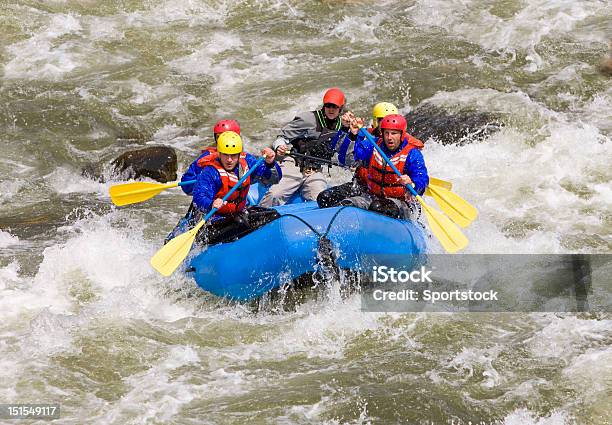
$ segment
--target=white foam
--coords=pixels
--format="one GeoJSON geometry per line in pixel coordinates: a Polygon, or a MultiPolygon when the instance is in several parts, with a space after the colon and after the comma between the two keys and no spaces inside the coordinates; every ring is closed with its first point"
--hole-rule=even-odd
{"type": "Polygon", "coordinates": [[[31,279],[20,276],[21,268],[18,262],[14,261],[7,266],[0,269],[0,322],[7,326],[14,326],[17,328],[22,328],[24,322],[23,317],[28,318],[32,315],[48,307],[51,302],[59,306],[61,300],[54,295],[31,290],[31,279]],[[54,297],[53,302],[46,298],[47,295],[54,297]]]}
{"type": "MultiPolygon", "coordinates": [[[[331,34],[341,38],[347,39],[354,43],[358,42],[361,43],[373,44],[375,45],[381,42],[376,35],[376,32],[379,28],[381,23],[386,18],[385,14],[377,12],[373,14],[368,10],[366,16],[344,16],[342,20],[335,25],[331,34]]],[[[379,3],[377,7],[381,7],[379,3]]]]}
{"type": "Polygon", "coordinates": [[[0,248],[6,248],[12,245],[15,245],[19,243],[19,238],[7,232],[0,230],[0,248]]]}
{"type": "Polygon", "coordinates": [[[465,348],[451,360],[448,366],[465,373],[467,378],[474,377],[474,370],[477,366],[484,369],[482,375],[485,379],[480,386],[487,388],[492,388],[497,386],[504,382],[503,378],[497,370],[493,367],[493,363],[497,358],[501,351],[501,347],[496,346],[487,349],[465,348]]]}
{"type": "Polygon", "coordinates": [[[36,165],[29,165],[28,162],[33,163],[33,160],[28,161],[27,159],[23,158],[18,162],[13,160],[6,158],[0,158],[0,163],[8,169],[11,174],[17,174],[24,175],[31,172],[31,171],[36,169],[36,165]]]}
{"type": "Polygon", "coordinates": [[[579,109],[576,112],[581,115],[583,120],[597,126],[600,129],[604,131],[608,134],[612,134],[612,88],[608,88],[607,90],[598,93],[584,105],[581,105],[579,109]]]}
{"type": "Polygon", "coordinates": [[[81,322],[77,316],[51,313],[48,308],[43,308],[30,322],[30,329],[28,334],[20,336],[22,353],[27,354],[28,357],[40,356],[46,358],[54,353],[71,351],[74,350],[72,335],[72,331],[76,329],[81,322]]]}
{"type": "Polygon", "coordinates": [[[612,347],[608,347],[596,348],[590,349],[576,357],[563,371],[563,374],[569,378],[573,384],[581,388],[583,393],[587,393],[591,395],[598,393],[605,396],[609,391],[612,380],[612,347]]]}
{"type": "Polygon", "coordinates": [[[157,144],[161,143],[170,145],[175,149],[182,151],[185,151],[191,155],[195,155],[205,143],[199,135],[189,135],[185,136],[181,135],[185,129],[173,124],[168,124],[157,130],[153,136],[153,140],[146,144],[157,144]]]}
{"type": "MultiPolygon", "coordinates": [[[[0,289],[5,290],[11,287],[11,288],[20,284],[22,280],[19,276],[20,266],[17,261],[13,261],[5,267],[0,268],[0,289]]],[[[4,295],[2,298],[7,299],[4,295]]]]}
{"type": "Polygon", "coordinates": [[[122,27],[123,23],[123,19],[118,19],[118,16],[106,17],[88,16],[86,20],[89,32],[89,38],[93,41],[101,41],[108,42],[123,39],[125,35],[122,27]]]}
{"type": "MultiPolygon", "coordinates": [[[[512,16],[502,18],[491,13],[488,4],[479,0],[419,0],[410,10],[411,17],[418,25],[435,26],[443,28],[452,34],[456,34],[480,45],[487,50],[497,50],[510,53],[514,58],[518,50],[526,51],[528,64],[524,69],[532,73],[544,66],[544,60],[536,48],[546,37],[570,37],[584,40],[583,34],[593,33],[587,25],[583,29],[579,26],[590,18],[606,15],[607,7],[606,2],[591,1],[577,2],[570,0],[527,0],[521,3],[519,8],[512,16]]],[[[605,32],[599,32],[597,41],[607,43],[605,32]]]]}
{"type": "Polygon", "coordinates": [[[603,211],[609,208],[612,198],[610,186],[600,181],[602,176],[610,175],[609,166],[612,161],[612,152],[608,147],[610,139],[593,126],[582,122],[567,122],[567,116],[549,110],[520,93],[505,94],[489,90],[463,90],[452,93],[439,92],[430,102],[452,110],[459,105],[471,105],[479,110],[488,111],[519,120],[519,126],[509,126],[480,142],[457,146],[429,142],[423,150],[430,175],[454,182],[453,190],[479,209],[479,217],[465,232],[471,241],[467,252],[485,252],[544,253],[567,252],[568,248],[563,245],[565,238],[575,235],[577,231],[607,236],[601,218],[583,211],[603,211]],[[503,228],[514,223],[530,223],[537,231],[528,231],[522,239],[504,234],[503,228]],[[573,188],[588,188],[590,194],[586,198],[573,188]]]}
{"type": "Polygon", "coordinates": [[[569,315],[565,317],[559,318],[553,315],[544,315],[542,316],[536,316],[544,325],[542,329],[535,333],[528,341],[528,346],[532,354],[537,357],[552,357],[562,359],[568,362],[580,355],[585,348],[593,344],[598,345],[602,345],[612,337],[612,320],[584,320],[574,316],[569,315]]]}
{"type": "Polygon", "coordinates": [[[209,27],[213,24],[223,24],[234,1],[215,2],[212,6],[205,3],[189,1],[181,1],[167,0],[150,6],[150,10],[140,10],[127,14],[126,21],[126,25],[138,28],[146,27],[150,27],[159,31],[163,27],[182,21],[187,22],[192,26],[198,26],[209,27]]]}
{"type": "Polygon", "coordinates": [[[81,25],[76,16],[67,14],[56,14],[51,17],[49,24],[43,31],[24,41],[18,42],[7,47],[7,52],[15,57],[4,66],[4,78],[46,78],[53,79],[58,78],[77,67],[80,60],[71,50],[72,45],[69,41],[57,47],[53,46],[53,40],[68,34],[78,34],[82,29],[81,25]]]}
{"type": "MultiPolygon", "coordinates": [[[[367,330],[373,330],[383,326],[378,320],[383,314],[370,313],[364,316],[360,309],[361,305],[359,296],[355,296],[340,303],[330,302],[323,304],[315,302],[302,305],[296,313],[277,317],[267,315],[257,319],[267,324],[271,321],[276,325],[273,333],[269,333],[263,341],[250,344],[241,345],[238,350],[232,347],[220,351],[211,366],[220,368],[230,364],[243,364],[253,359],[264,359],[277,360],[300,354],[305,355],[309,358],[319,358],[328,359],[344,357],[344,351],[348,341],[358,334],[367,330]],[[337,317],[344,317],[340,322],[337,317]]],[[[247,317],[249,321],[254,319],[247,317]]]]}
{"type": "Polygon", "coordinates": [[[180,407],[203,395],[198,389],[197,385],[189,383],[189,374],[183,373],[177,377],[170,375],[173,371],[181,367],[199,362],[199,356],[192,347],[172,346],[162,360],[148,368],[145,372],[130,376],[125,381],[131,388],[121,399],[104,409],[101,415],[90,419],[97,423],[127,423],[135,412],[140,421],[146,422],[151,420],[165,422],[169,422],[179,411],[180,407]]]}
{"type": "MultiPolygon", "coordinates": [[[[120,53],[113,53],[102,51],[92,43],[82,25],[83,18],[76,14],[52,14],[46,26],[42,26],[41,30],[28,39],[8,46],[7,51],[12,59],[4,66],[4,77],[8,79],[57,80],[74,71],[89,67],[95,69],[112,64],[120,64],[128,62],[132,58],[120,53]],[[66,40],[61,42],[57,40],[66,40]]],[[[95,31],[97,27],[95,22],[88,28],[95,31]]]]}
{"type": "MultiPolygon", "coordinates": [[[[168,64],[173,68],[185,74],[197,75],[206,74],[215,74],[214,56],[225,51],[232,51],[242,47],[243,44],[239,36],[231,33],[223,32],[215,32],[210,39],[197,48],[190,55],[173,60],[168,64]]],[[[225,69],[219,69],[216,73],[219,77],[227,70],[225,69]]]]}
{"type": "Polygon", "coordinates": [[[53,314],[73,314],[79,312],[87,314],[86,309],[102,314],[121,314],[125,317],[146,318],[154,317],[175,320],[186,316],[189,312],[179,305],[168,302],[161,294],[155,283],[161,279],[147,263],[157,245],[146,242],[142,239],[142,224],[137,221],[114,224],[124,214],[112,213],[100,218],[91,213],[71,226],[58,229],[65,239],[64,243],[51,246],[43,250],[43,259],[34,278],[26,281],[17,277],[14,264],[1,270],[3,277],[24,286],[23,290],[13,290],[9,297],[2,297],[3,316],[17,315],[21,312],[46,308],[53,314]],[[85,301],[78,299],[81,293],[90,294],[85,301]]]}
{"type": "MultiPolygon", "coordinates": [[[[181,72],[190,75],[196,75],[207,74],[214,78],[213,89],[218,92],[236,92],[236,85],[247,84],[260,84],[265,81],[276,81],[288,76],[288,71],[292,70],[291,74],[300,72],[300,61],[286,54],[280,56],[275,52],[262,51],[258,54],[245,54],[248,48],[240,38],[235,34],[223,32],[215,32],[210,40],[200,46],[190,55],[173,60],[169,65],[181,72]],[[224,53],[222,57],[217,55],[224,53]]],[[[258,51],[265,49],[264,45],[258,47],[258,51]]],[[[229,113],[222,108],[219,113],[229,113]]],[[[228,102],[223,102],[224,106],[228,102]]]]}
{"type": "Polygon", "coordinates": [[[556,411],[545,417],[540,417],[535,413],[527,409],[521,408],[515,410],[504,418],[504,425],[569,425],[573,423],[570,419],[569,415],[565,412],[560,411],[556,411]]]}
{"type": "Polygon", "coordinates": [[[55,170],[45,177],[45,179],[52,189],[59,194],[82,193],[97,193],[101,196],[108,196],[108,188],[111,184],[103,184],[89,178],[83,176],[73,171],[63,167],[60,167],[55,170]]]}

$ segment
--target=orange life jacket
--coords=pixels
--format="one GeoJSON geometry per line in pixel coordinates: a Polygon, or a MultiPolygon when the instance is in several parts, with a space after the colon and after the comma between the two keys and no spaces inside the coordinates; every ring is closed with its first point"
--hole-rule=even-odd
{"type": "MultiPolygon", "coordinates": [[[[367,183],[368,191],[376,196],[405,199],[406,195],[406,187],[401,183],[400,178],[386,162],[377,150],[374,150],[367,169],[367,183]]],[[[405,138],[406,145],[390,158],[391,163],[402,173],[409,153],[413,148],[422,149],[424,145],[421,141],[407,134],[405,138]]],[[[377,139],[378,146],[382,147],[383,143],[383,139],[377,139]]]]}
{"type": "MultiPolygon", "coordinates": [[[[360,164],[355,171],[355,175],[354,175],[358,183],[363,186],[367,186],[368,178],[368,167],[362,164],[360,164]]],[[[370,134],[374,135],[375,133],[375,128],[371,127],[368,127],[367,130],[370,134]]]]}
{"type": "Polygon", "coordinates": [[[363,186],[367,186],[368,178],[368,167],[367,167],[363,165],[359,165],[355,172],[355,177],[358,183],[363,186]]]}
{"type": "MultiPolygon", "coordinates": [[[[226,171],[221,164],[219,160],[219,156],[215,148],[207,148],[210,154],[198,160],[198,166],[204,168],[207,166],[212,166],[217,170],[221,179],[222,185],[220,189],[216,194],[216,198],[223,198],[238,182],[239,178],[235,173],[226,171]]],[[[246,207],[248,194],[250,186],[250,175],[242,184],[239,188],[230,195],[227,200],[227,204],[218,209],[217,213],[223,215],[230,215],[242,211],[246,207]]],[[[241,152],[238,165],[239,169],[239,175],[243,175],[250,169],[246,160],[246,152],[241,152]]]]}
{"type": "Polygon", "coordinates": [[[216,147],[207,147],[201,150],[202,153],[209,152],[210,154],[215,153],[216,155],[217,151],[216,147]]]}

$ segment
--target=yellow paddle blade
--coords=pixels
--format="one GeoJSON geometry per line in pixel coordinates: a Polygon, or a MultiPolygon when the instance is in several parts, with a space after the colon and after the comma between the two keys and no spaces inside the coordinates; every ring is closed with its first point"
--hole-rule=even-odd
{"type": "Polygon", "coordinates": [[[416,198],[421,202],[426,214],[430,228],[445,250],[450,253],[454,253],[465,248],[469,242],[467,238],[455,224],[446,216],[432,207],[428,206],[420,196],[416,198]]]}
{"type": "Polygon", "coordinates": [[[170,276],[183,261],[186,258],[190,251],[196,236],[201,227],[206,223],[203,219],[192,229],[174,238],[165,245],[151,258],[150,263],[154,269],[164,276],[170,276]]]}
{"type": "Polygon", "coordinates": [[[452,190],[452,183],[444,180],[432,177],[430,177],[429,180],[429,184],[430,186],[434,186],[441,187],[448,190],[452,190]]]}
{"type": "Polygon", "coordinates": [[[465,228],[474,220],[478,217],[478,210],[465,200],[455,193],[440,187],[433,186],[430,191],[433,197],[443,212],[447,214],[454,222],[465,228]]]}
{"type": "Polygon", "coordinates": [[[121,184],[113,186],[108,190],[112,201],[115,205],[120,206],[143,202],[155,196],[162,191],[170,188],[178,186],[178,182],[164,184],[144,182],[136,182],[132,183],[121,184]]]}

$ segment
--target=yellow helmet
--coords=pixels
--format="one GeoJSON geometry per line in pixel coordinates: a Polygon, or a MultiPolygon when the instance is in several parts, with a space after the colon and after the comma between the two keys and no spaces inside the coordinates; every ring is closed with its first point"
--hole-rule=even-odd
{"type": "Polygon", "coordinates": [[[217,139],[217,152],[225,154],[240,154],[243,150],[243,145],[241,137],[236,132],[230,131],[226,131],[221,133],[217,139]]]}
{"type": "Polygon", "coordinates": [[[375,129],[378,125],[378,120],[385,117],[386,115],[393,114],[398,114],[398,110],[396,106],[391,103],[387,102],[380,102],[374,106],[373,111],[373,123],[372,125],[375,129]]]}

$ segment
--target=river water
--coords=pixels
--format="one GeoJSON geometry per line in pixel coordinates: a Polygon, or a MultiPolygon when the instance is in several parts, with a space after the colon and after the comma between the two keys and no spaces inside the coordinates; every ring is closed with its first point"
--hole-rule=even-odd
{"type": "MultiPolygon", "coordinates": [[[[316,296],[288,309],[269,304],[256,311],[245,305],[224,302],[202,292],[180,272],[163,279],[147,263],[190,202],[179,190],[168,191],[143,204],[113,208],[107,193],[113,182],[103,183],[81,176],[81,168],[91,162],[104,164],[127,149],[162,143],[176,148],[181,172],[210,140],[211,126],[218,118],[238,118],[251,151],[271,143],[278,129],[298,111],[316,108],[325,88],[338,85],[346,91],[350,108],[366,118],[374,103],[384,100],[398,104],[404,114],[425,101],[451,112],[464,109],[495,114],[505,126],[484,140],[457,146],[429,141],[424,152],[431,175],[453,181],[454,190],[478,207],[481,217],[464,232],[471,241],[466,253],[612,253],[612,201],[612,84],[598,69],[612,35],[612,4],[606,0],[418,0],[414,1],[128,0],[119,2],[86,0],[0,1],[0,403],[61,403],[61,424],[331,423],[490,423],[547,425],[612,423],[612,321],[609,314],[506,313],[502,314],[362,313],[359,295],[339,296],[339,282],[332,282],[316,296]]],[[[334,183],[349,180],[347,172],[332,170],[334,183]]],[[[441,252],[434,239],[431,251],[441,252]]]]}

